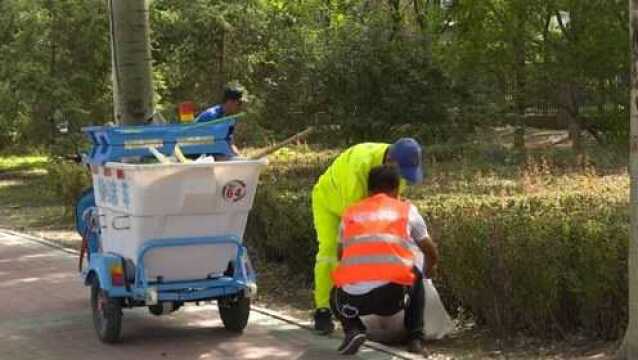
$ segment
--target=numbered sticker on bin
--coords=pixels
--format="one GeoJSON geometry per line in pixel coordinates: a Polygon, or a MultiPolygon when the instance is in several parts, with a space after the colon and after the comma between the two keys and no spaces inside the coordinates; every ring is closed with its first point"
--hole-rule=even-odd
{"type": "Polygon", "coordinates": [[[247,189],[246,185],[242,180],[236,179],[237,180],[232,180],[225,184],[222,190],[222,194],[225,201],[231,202],[235,203],[240,201],[245,197],[247,193],[247,189]]]}

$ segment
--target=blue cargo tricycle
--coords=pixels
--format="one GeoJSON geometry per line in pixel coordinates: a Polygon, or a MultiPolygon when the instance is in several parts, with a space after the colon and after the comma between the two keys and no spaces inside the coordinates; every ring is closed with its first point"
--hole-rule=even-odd
{"type": "Polygon", "coordinates": [[[174,312],[187,302],[217,301],[220,315],[226,329],[241,333],[248,323],[251,297],[256,293],[255,274],[242,241],[248,214],[252,206],[260,171],[266,164],[266,160],[247,160],[233,158],[230,142],[234,125],[234,118],[210,124],[112,127],[111,126],[84,128],[93,146],[82,160],[91,170],[93,187],[80,196],[76,208],[76,226],[83,239],[79,266],[85,284],[91,288],[91,304],[95,328],[100,341],[111,343],[120,339],[123,309],[146,306],[153,315],[160,315],[174,312]],[[202,154],[212,155],[194,161],[148,161],[159,153],[169,157],[178,152],[191,159],[202,154]]]}

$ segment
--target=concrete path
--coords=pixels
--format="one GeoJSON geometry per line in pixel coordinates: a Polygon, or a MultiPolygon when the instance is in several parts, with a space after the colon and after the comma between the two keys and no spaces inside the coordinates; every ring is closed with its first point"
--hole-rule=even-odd
{"type": "MultiPolygon", "coordinates": [[[[157,317],[150,315],[145,308],[124,311],[122,341],[115,345],[105,345],[99,342],[94,331],[89,304],[89,291],[82,283],[76,271],[77,256],[33,241],[18,234],[0,231],[0,360],[45,359],[49,360],[102,359],[106,360],[197,359],[324,359],[342,358],[335,351],[341,340],[336,337],[320,337],[301,327],[253,311],[247,329],[241,337],[225,331],[218,315],[216,305],[187,306],[172,315],[157,317]]],[[[402,359],[402,356],[363,347],[358,356],[350,359],[402,359]]]]}

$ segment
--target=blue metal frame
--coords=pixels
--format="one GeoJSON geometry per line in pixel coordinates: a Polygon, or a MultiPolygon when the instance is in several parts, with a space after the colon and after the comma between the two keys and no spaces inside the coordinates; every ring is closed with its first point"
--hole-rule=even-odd
{"type": "MultiPolygon", "coordinates": [[[[98,278],[101,287],[112,297],[130,298],[136,301],[144,301],[149,290],[157,291],[158,301],[175,301],[182,302],[207,300],[236,295],[249,288],[255,281],[255,275],[246,251],[239,237],[232,235],[212,237],[167,239],[147,241],[138,254],[134,283],[123,286],[113,286],[111,276],[112,265],[121,265],[126,268],[124,259],[119,254],[103,253],[100,249],[100,230],[91,228],[86,215],[95,205],[94,191],[90,189],[80,196],[76,210],[76,227],[79,233],[88,237],[90,258],[88,267],[83,273],[85,284],[89,285],[94,277],[98,278]],[[233,277],[225,276],[214,279],[198,279],[158,283],[147,281],[143,262],[146,254],[152,249],[201,245],[234,244],[237,248],[233,277]]],[[[83,157],[84,163],[94,166],[100,166],[110,161],[119,161],[127,157],[152,157],[148,147],[153,146],[166,155],[172,155],[177,144],[185,155],[210,154],[232,156],[232,135],[238,114],[207,123],[183,125],[178,124],[137,126],[99,126],[82,129],[91,140],[92,146],[90,152],[83,157]]]]}
{"type": "Polygon", "coordinates": [[[91,217],[96,215],[97,208],[96,206],[93,188],[91,187],[83,192],[78,198],[75,208],[75,216],[76,230],[82,237],[86,237],[88,244],[88,249],[89,255],[99,251],[99,228],[93,228],[89,222],[91,217]]]}
{"type": "Polygon", "coordinates": [[[87,135],[91,141],[92,147],[89,153],[85,155],[83,161],[88,164],[99,166],[111,161],[118,161],[126,157],[153,157],[147,147],[155,147],[160,152],[168,156],[172,155],[176,144],[179,144],[182,151],[185,155],[211,154],[227,156],[234,156],[231,146],[237,115],[228,117],[211,122],[184,125],[180,124],[135,126],[95,126],[82,129],[87,135]]]}
{"type": "Polygon", "coordinates": [[[85,285],[91,285],[91,280],[97,275],[101,288],[107,291],[109,295],[115,297],[128,296],[128,292],[124,286],[120,287],[112,285],[111,274],[110,270],[112,266],[122,264],[122,257],[116,254],[108,253],[98,253],[91,254],[88,269],[83,272],[83,276],[85,281],[85,285]]]}
{"type": "Polygon", "coordinates": [[[90,284],[91,276],[98,276],[102,288],[107,291],[110,297],[125,297],[137,300],[145,300],[147,291],[153,287],[157,292],[158,301],[176,301],[183,302],[209,300],[238,295],[255,282],[255,274],[249,262],[246,249],[237,236],[232,235],[225,236],[194,238],[154,240],[146,243],[140,250],[137,260],[135,281],[128,289],[124,286],[113,286],[111,280],[110,269],[112,265],[122,264],[122,258],[116,254],[94,254],[91,259],[89,268],[85,273],[85,284],[90,284]],[[220,245],[229,244],[236,245],[237,252],[233,277],[224,276],[214,279],[196,279],[184,281],[175,281],[158,283],[148,281],[145,273],[144,258],[149,251],[160,248],[164,248],[203,245],[220,245]]]}

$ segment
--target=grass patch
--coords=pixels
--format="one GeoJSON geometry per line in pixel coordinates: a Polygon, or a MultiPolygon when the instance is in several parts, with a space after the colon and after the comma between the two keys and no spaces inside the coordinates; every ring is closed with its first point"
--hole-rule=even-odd
{"type": "Polygon", "coordinates": [[[0,174],[8,172],[29,171],[39,170],[43,170],[46,165],[48,160],[46,156],[38,155],[33,155],[21,156],[13,155],[11,156],[0,156],[0,174]]]}
{"type": "Polygon", "coordinates": [[[45,156],[35,155],[29,156],[0,156],[0,227],[26,231],[39,230],[55,230],[70,229],[72,225],[72,219],[64,215],[64,206],[54,198],[53,194],[48,190],[48,184],[46,167],[48,163],[45,156]]]}

